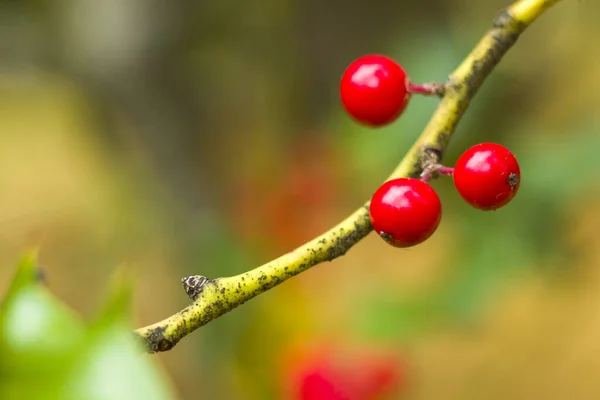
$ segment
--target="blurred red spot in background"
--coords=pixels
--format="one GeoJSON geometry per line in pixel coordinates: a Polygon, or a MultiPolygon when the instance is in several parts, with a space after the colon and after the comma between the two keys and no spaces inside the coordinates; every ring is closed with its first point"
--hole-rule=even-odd
{"type": "Polygon", "coordinates": [[[330,144],[312,139],[295,141],[285,152],[284,163],[273,167],[278,173],[256,177],[254,181],[247,181],[236,184],[235,201],[229,205],[229,215],[235,231],[239,233],[245,241],[253,242],[257,241],[266,246],[271,253],[276,254],[289,251],[329,228],[332,223],[337,222],[331,215],[336,206],[339,189],[337,154],[330,144]]]}
{"type": "Polygon", "coordinates": [[[284,374],[283,378],[286,394],[285,398],[291,400],[376,400],[390,398],[397,398],[405,385],[404,368],[396,356],[388,354],[380,350],[357,348],[343,348],[329,344],[319,344],[315,346],[301,346],[293,348],[284,355],[284,374]]]}

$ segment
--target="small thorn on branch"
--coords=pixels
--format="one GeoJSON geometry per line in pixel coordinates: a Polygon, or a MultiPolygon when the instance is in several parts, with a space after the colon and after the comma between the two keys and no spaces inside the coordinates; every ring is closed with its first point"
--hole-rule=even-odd
{"type": "Polygon", "coordinates": [[[199,275],[194,275],[188,277],[182,278],[181,282],[184,289],[186,293],[189,298],[195,301],[198,297],[206,283],[208,283],[209,279],[203,276],[199,275]]]}

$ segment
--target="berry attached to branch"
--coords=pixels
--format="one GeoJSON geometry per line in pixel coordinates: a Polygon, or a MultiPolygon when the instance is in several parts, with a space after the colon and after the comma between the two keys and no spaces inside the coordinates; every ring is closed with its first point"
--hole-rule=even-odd
{"type": "MultiPolygon", "coordinates": [[[[492,26],[462,63],[451,73],[439,106],[419,137],[390,176],[392,180],[382,186],[370,202],[362,206],[340,223],[318,237],[272,261],[235,276],[207,279],[200,276],[184,280],[186,291],[195,301],[184,309],[159,322],[137,329],[135,333],[150,352],[166,351],[171,349],[188,334],[270,289],[318,264],[335,259],[343,255],[374,229],[397,246],[402,247],[418,244],[433,234],[441,218],[441,205],[437,195],[425,181],[400,177],[417,176],[423,172],[424,149],[431,149],[441,155],[446,148],[461,118],[486,78],[527,27],[559,0],[518,0],[499,14],[492,26]]],[[[341,92],[343,105],[354,119],[372,126],[380,126],[391,122],[402,113],[410,95],[406,74],[396,63],[382,56],[371,56],[370,60],[360,59],[351,65],[342,78],[341,92]],[[372,66],[363,71],[362,66],[372,66]]],[[[480,200],[492,199],[492,209],[511,200],[518,188],[520,175],[517,163],[492,151],[487,160],[493,168],[491,172],[459,165],[454,169],[430,168],[423,178],[427,179],[436,175],[454,175],[458,189],[481,208],[483,204],[480,200]],[[480,187],[476,185],[479,180],[484,184],[480,187]],[[502,163],[507,169],[499,168],[502,163]]],[[[430,161],[435,166],[439,159],[430,161]]]]}
{"type": "Polygon", "coordinates": [[[504,146],[493,143],[480,143],[466,150],[459,158],[454,169],[454,184],[461,197],[472,206],[481,210],[494,210],[504,206],[511,201],[516,194],[520,186],[520,167],[514,155],[504,146]]]}
{"type": "Polygon", "coordinates": [[[414,94],[419,94],[423,95],[432,96],[443,97],[445,93],[445,84],[441,83],[435,83],[417,84],[409,83],[407,88],[408,88],[409,93],[414,94]]]}
{"type": "Polygon", "coordinates": [[[372,127],[381,127],[389,124],[396,120],[404,111],[410,98],[407,75],[403,68],[393,60],[385,56],[379,55],[367,55],[357,59],[348,66],[342,77],[340,89],[341,101],[347,113],[358,123],[372,127]]]}
{"type": "Polygon", "coordinates": [[[420,180],[412,178],[399,178],[384,183],[375,193],[370,204],[370,220],[375,231],[387,242],[393,246],[403,248],[413,246],[423,242],[433,234],[440,223],[442,211],[440,199],[432,187],[428,184],[420,180]]]}

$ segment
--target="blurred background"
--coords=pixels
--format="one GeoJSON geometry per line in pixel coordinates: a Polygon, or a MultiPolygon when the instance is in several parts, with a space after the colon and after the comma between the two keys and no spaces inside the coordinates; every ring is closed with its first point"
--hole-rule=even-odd
{"type": "MultiPolygon", "coordinates": [[[[189,303],[180,285],[181,277],[198,273],[213,278],[241,273],[298,246],[337,223],[369,198],[413,143],[436,107],[436,98],[414,97],[402,118],[388,128],[373,130],[353,124],[340,107],[337,89],[342,72],[351,61],[366,53],[383,53],[403,64],[414,82],[442,81],[461,62],[509,0],[338,1],[296,0],[229,1],[84,0],[68,1],[0,1],[0,295],[5,291],[23,248],[38,245],[51,290],[87,318],[96,313],[112,272],[123,264],[136,273],[135,316],[139,327],[163,319],[189,303]]],[[[508,146],[521,162],[523,183],[513,203],[496,212],[479,212],[461,201],[448,178],[433,182],[445,209],[440,228],[428,242],[408,250],[393,249],[372,234],[335,262],[317,266],[195,332],[166,354],[155,355],[181,399],[294,399],[312,375],[371,388],[365,398],[448,399],[597,399],[600,393],[600,260],[599,119],[600,93],[599,2],[564,1],[535,23],[489,77],[459,126],[444,161],[450,166],[469,145],[492,140],[508,146]]]]}

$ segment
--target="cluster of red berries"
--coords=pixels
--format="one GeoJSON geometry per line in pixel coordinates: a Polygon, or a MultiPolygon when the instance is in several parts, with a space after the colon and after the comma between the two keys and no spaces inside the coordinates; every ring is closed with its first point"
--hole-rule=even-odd
{"type": "MultiPolygon", "coordinates": [[[[504,146],[493,143],[480,143],[466,150],[459,158],[454,168],[437,165],[428,166],[421,179],[409,178],[394,179],[383,184],[372,197],[370,205],[370,220],[375,231],[390,244],[397,247],[410,247],[425,241],[434,233],[440,223],[442,210],[440,199],[428,182],[432,175],[437,174],[453,176],[455,187],[462,198],[473,207],[482,210],[495,210],[507,204],[516,194],[520,185],[520,168],[515,156],[504,146]]],[[[340,92],[343,105],[348,114],[357,122],[370,127],[380,127],[391,123],[403,113],[413,93],[439,95],[441,85],[415,85],[410,82],[404,69],[390,58],[379,55],[369,55],[355,60],[346,70],[342,78],[340,92]]]]}

